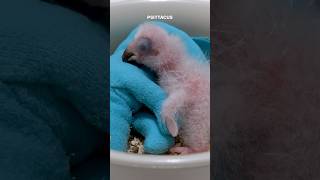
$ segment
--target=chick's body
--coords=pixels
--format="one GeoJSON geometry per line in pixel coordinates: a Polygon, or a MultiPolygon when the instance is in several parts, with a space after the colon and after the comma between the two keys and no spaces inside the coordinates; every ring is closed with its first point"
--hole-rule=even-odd
{"type": "Polygon", "coordinates": [[[178,116],[181,120],[181,125],[179,134],[183,140],[185,148],[177,147],[171,149],[172,152],[185,153],[203,151],[209,150],[210,138],[210,70],[208,64],[200,64],[195,60],[185,57],[185,59],[181,60],[181,64],[178,65],[173,69],[168,72],[164,71],[159,74],[159,83],[167,92],[173,98],[172,100],[168,98],[164,103],[162,110],[162,117],[166,119],[169,118],[176,118],[173,113],[178,113],[178,116]]]}
{"type": "Polygon", "coordinates": [[[123,56],[128,61],[133,61],[146,66],[156,72],[159,78],[159,85],[167,92],[168,96],[163,104],[161,114],[162,118],[165,122],[171,135],[174,136],[180,135],[184,143],[184,147],[173,147],[171,150],[172,153],[178,153],[187,154],[193,152],[199,152],[208,150],[210,145],[210,68],[209,63],[201,62],[194,58],[188,55],[182,42],[178,37],[169,34],[163,29],[150,23],[146,23],[140,27],[133,42],[127,48],[123,56]]]}

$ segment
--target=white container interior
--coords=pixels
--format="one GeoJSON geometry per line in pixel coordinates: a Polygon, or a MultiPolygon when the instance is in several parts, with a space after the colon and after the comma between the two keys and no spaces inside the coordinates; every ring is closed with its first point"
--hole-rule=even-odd
{"type": "MultiPolygon", "coordinates": [[[[127,36],[129,32],[139,24],[147,20],[146,15],[172,15],[174,20],[168,20],[167,22],[183,30],[192,36],[209,36],[210,32],[210,0],[111,0],[110,9],[110,42],[110,52],[113,52],[120,42],[122,40],[127,36]]],[[[210,154],[209,152],[178,156],[162,155],[139,155],[120,152],[111,150],[110,155],[110,174],[111,180],[175,180],[210,180],[210,154]]]]}
{"type": "Polygon", "coordinates": [[[173,24],[177,27],[183,30],[192,36],[200,36],[198,35],[210,36],[210,0],[111,0],[110,17],[110,42],[111,40],[110,49],[112,53],[122,39],[127,36],[129,32],[139,24],[146,21],[146,15],[172,15],[173,19],[166,22],[173,24]]]}

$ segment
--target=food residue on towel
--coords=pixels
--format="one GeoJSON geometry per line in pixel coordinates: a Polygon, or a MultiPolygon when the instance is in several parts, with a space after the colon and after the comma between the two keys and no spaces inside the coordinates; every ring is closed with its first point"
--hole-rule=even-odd
{"type": "MultiPolygon", "coordinates": [[[[131,133],[128,142],[128,148],[127,152],[129,153],[140,154],[146,154],[144,153],[144,149],[143,142],[144,144],[144,139],[141,135],[134,131],[131,133]]],[[[183,144],[182,140],[178,135],[175,139],[175,146],[182,146],[183,144]]],[[[168,152],[164,154],[167,155],[180,155],[176,153],[175,154],[171,154],[168,152]]]]}
{"type": "Polygon", "coordinates": [[[128,144],[129,144],[128,152],[130,153],[143,154],[144,154],[144,150],[143,141],[141,138],[135,137],[130,137],[128,144]]]}

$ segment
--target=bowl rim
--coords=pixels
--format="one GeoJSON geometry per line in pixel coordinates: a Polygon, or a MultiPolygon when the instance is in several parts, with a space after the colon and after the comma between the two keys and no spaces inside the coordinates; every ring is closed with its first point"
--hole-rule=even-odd
{"type": "Polygon", "coordinates": [[[126,5],[130,4],[141,3],[151,3],[156,2],[160,3],[164,2],[169,3],[167,2],[183,3],[196,4],[203,3],[207,3],[209,2],[210,4],[210,0],[129,0],[131,1],[125,0],[111,0],[110,2],[110,6],[115,6],[122,5],[126,4],[126,5]]]}
{"type": "Polygon", "coordinates": [[[151,169],[171,169],[190,168],[210,166],[210,152],[197,153],[185,155],[159,155],[139,154],[135,154],[124,152],[117,151],[113,150],[110,150],[110,160],[111,164],[115,164],[115,165],[144,168],[151,169]]]}

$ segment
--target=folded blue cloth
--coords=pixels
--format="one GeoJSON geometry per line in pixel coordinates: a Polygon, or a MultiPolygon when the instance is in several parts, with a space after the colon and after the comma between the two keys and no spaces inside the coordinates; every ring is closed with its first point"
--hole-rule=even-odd
{"type": "MultiPolygon", "coordinates": [[[[130,132],[130,127],[132,126],[145,137],[145,145],[144,143],[145,152],[155,154],[165,153],[174,144],[174,140],[169,134],[165,124],[160,117],[161,106],[166,97],[165,93],[154,81],[154,77],[152,73],[144,69],[141,69],[131,64],[125,63],[122,60],[122,55],[128,44],[132,41],[137,30],[136,27],[118,47],[110,58],[110,122],[111,148],[116,150],[123,151],[127,151],[127,143],[130,132]],[[138,114],[137,116],[132,116],[139,111],[143,105],[147,106],[153,113],[153,115],[145,113],[138,114]]],[[[210,42],[208,38],[199,37],[194,40],[184,32],[168,24],[161,22],[152,22],[163,28],[171,34],[179,36],[185,45],[188,53],[200,61],[207,61],[210,54],[204,52],[210,52],[210,42]]]]}
{"type": "Polygon", "coordinates": [[[141,133],[144,137],[145,138],[144,143],[144,150],[148,153],[154,154],[158,154],[163,153],[168,151],[168,148],[174,145],[174,141],[172,137],[168,135],[165,135],[161,134],[159,127],[157,126],[156,119],[153,114],[145,112],[138,112],[134,117],[133,127],[136,131],[141,133]]]}
{"type": "MultiPolygon", "coordinates": [[[[133,114],[137,112],[144,105],[151,109],[156,114],[160,117],[159,114],[161,108],[161,104],[166,95],[162,89],[154,82],[149,77],[147,73],[135,66],[122,61],[121,56],[115,54],[110,57],[110,147],[115,150],[123,151],[127,151],[127,144],[130,131],[130,127],[134,121],[133,114]]],[[[168,146],[161,148],[166,150],[174,144],[174,139],[167,134],[165,140],[168,146]]],[[[164,151],[155,152],[154,150],[149,151],[146,147],[144,151],[156,154],[166,152],[164,151]]]]}

